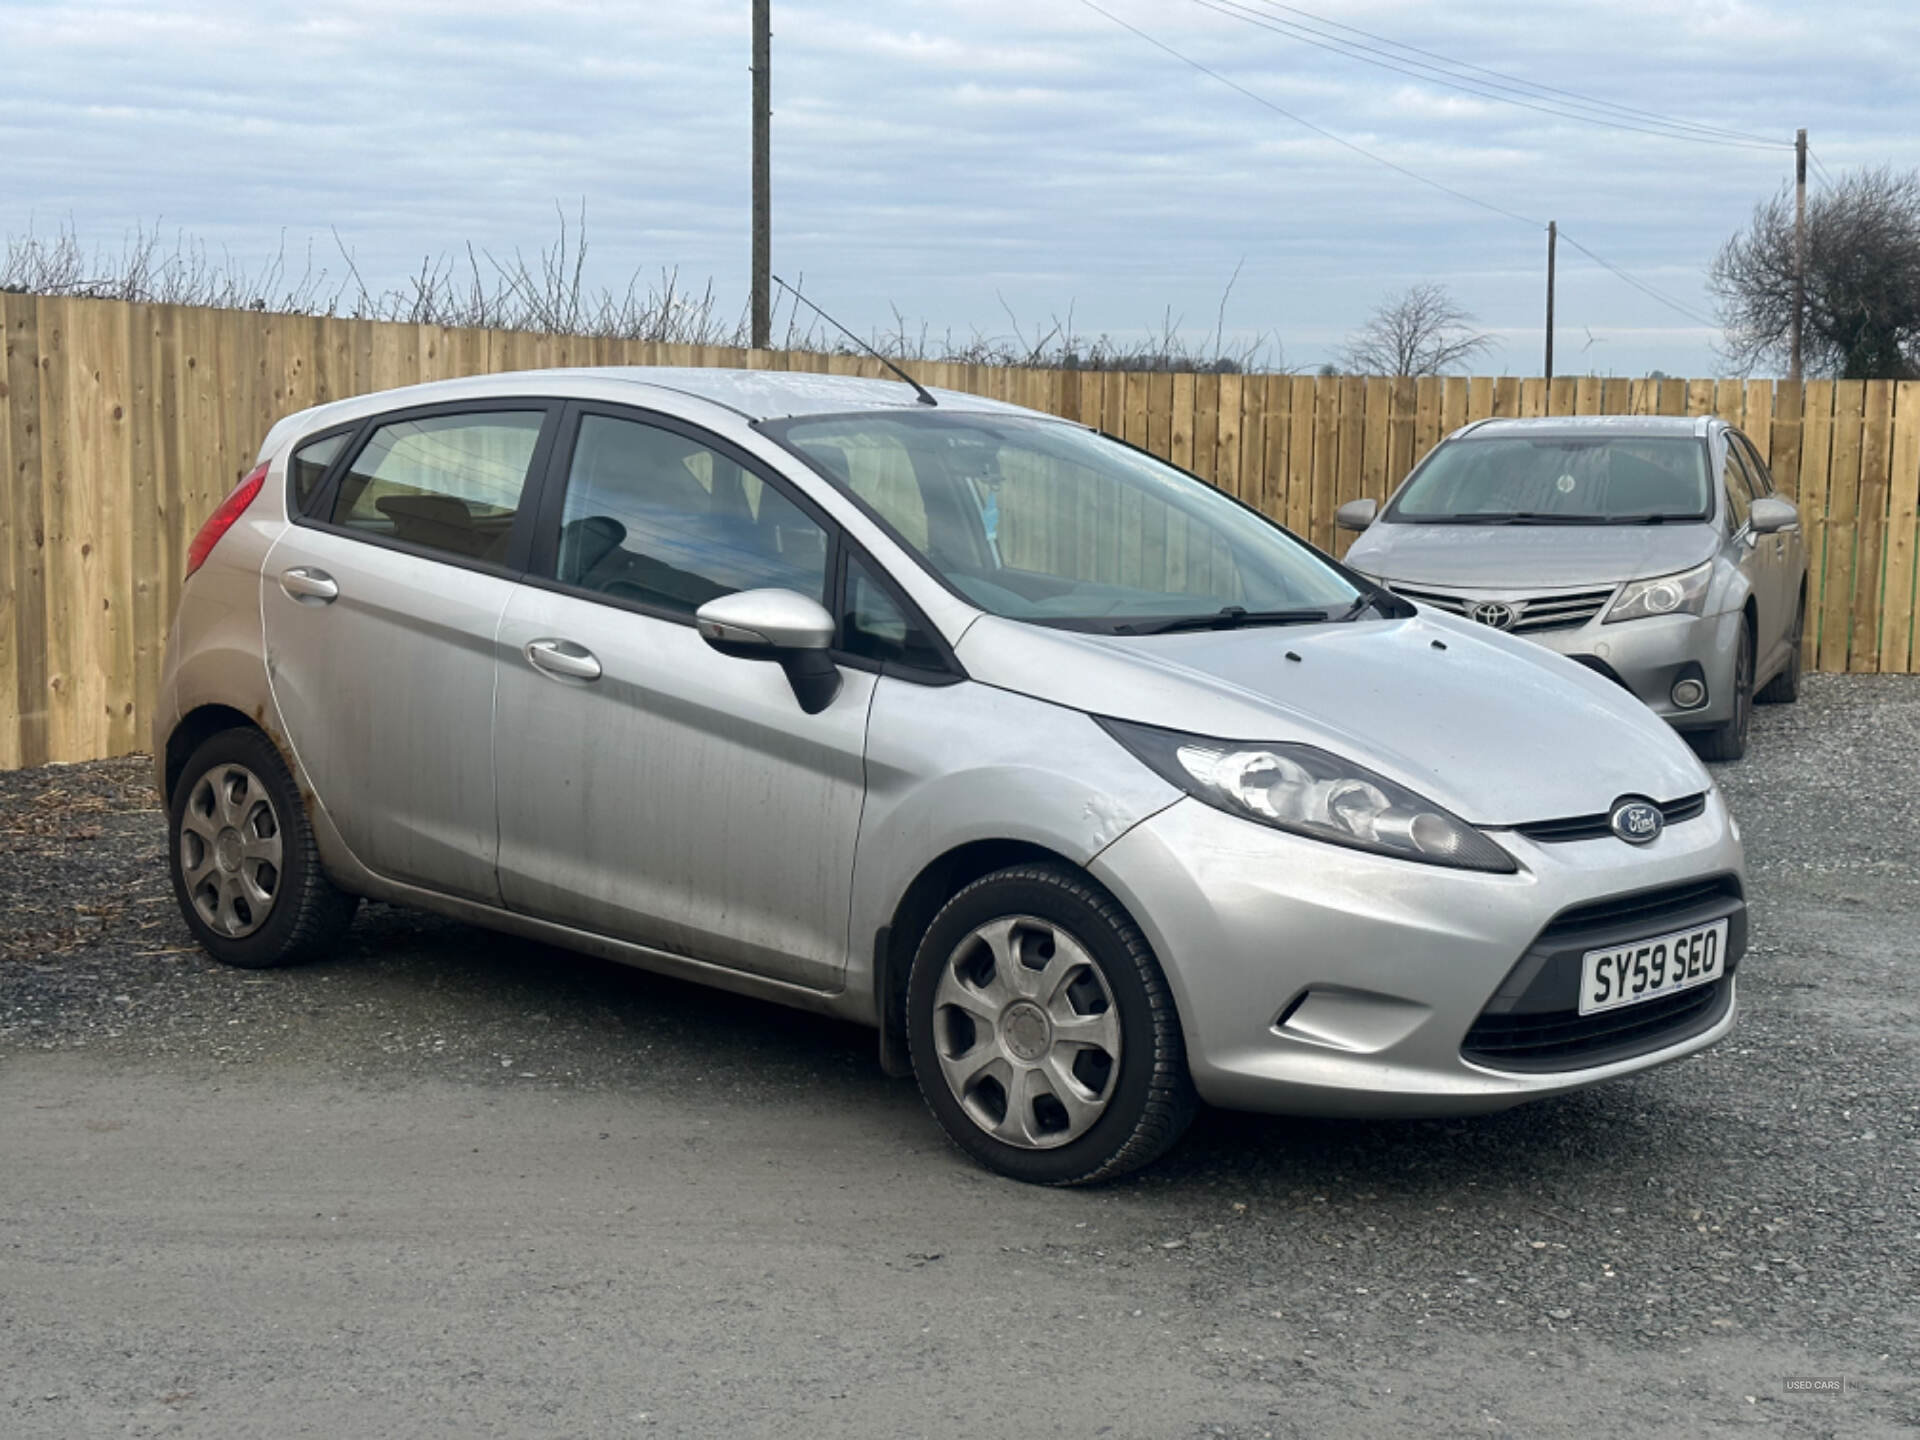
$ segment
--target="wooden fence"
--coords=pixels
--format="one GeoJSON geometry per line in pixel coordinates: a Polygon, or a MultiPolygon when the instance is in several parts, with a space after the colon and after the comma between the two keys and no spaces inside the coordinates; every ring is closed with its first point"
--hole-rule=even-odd
{"type": "MultiPolygon", "coordinates": [[[[881,374],[869,360],[0,294],[6,361],[0,377],[0,768],[126,754],[146,747],[164,641],[189,539],[203,518],[249,467],[261,438],[279,415],[332,399],[415,382],[492,371],[589,364],[689,364],[881,374]]],[[[1745,428],[1803,512],[1811,560],[1810,659],[1820,670],[1912,673],[1920,669],[1915,620],[1916,505],[1920,500],[1920,382],[1448,378],[1444,379],[1112,373],[916,364],[926,382],[1010,400],[1095,425],[1194,471],[1328,549],[1345,549],[1332,514],[1344,500],[1385,494],[1444,433],[1479,416],[1618,413],[1717,414],[1745,428]]]]}

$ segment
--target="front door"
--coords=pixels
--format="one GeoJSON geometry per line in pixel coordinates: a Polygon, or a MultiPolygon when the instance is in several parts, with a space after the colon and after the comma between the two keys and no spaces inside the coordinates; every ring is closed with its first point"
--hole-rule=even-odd
{"type": "Polygon", "coordinates": [[[1733,541],[1735,560],[1747,580],[1755,605],[1757,621],[1752,639],[1755,650],[1755,679],[1766,672],[1783,626],[1771,544],[1767,537],[1756,536],[1751,528],[1750,514],[1756,486],[1733,433],[1726,433],[1722,476],[1728,510],[1728,529],[1733,541]]]}
{"type": "Polygon", "coordinates": [[[513,546],[525,549],[532,517],[519,517],[523,488],[558,420],[558,408],[535,403],[484,410],[414,412],[372,424],[352,459],[309,501],[314,513],[295,517],[267,558],[262,581],[266,648],[273,695],[286,735],[323,804],[356,857],[379,875],[497,904],[493,772],[493,700],[496,632],[515,586],[513,546]]]}
{"type": "Polygon", "coordinates": [[[708,599],[746,588],[781,587],[824,600],[831,547],[828,528],[774,480],[721,442],[674,420],[586,409],[570,420],[565,485],[536,544],[535,578],[510,598],[499,632],[496,748],[502,892],[509,907],[611,936],[823,990],[838,985],[846,962],[853,855],[864,791],[864,734],[874,676],[844,667],[841,692],[820,714],[805,715],[778,665],[721,656],[696,635],[692,612],[708,599]]]}
{"type": "MultiPolygon", "coordinates": [[[[1768,594],[1762,608],[1774,617],[1774,624],[1756,640],[1759,663],[1757,674],[1768,674],[1776,662],[1784,664],[1788,647],[1795,637],[1795,625],[1799,610],[1800,548],[1802,542],[1798,528],[1753,538],[1755,556],[1764,575],[1768,594]]],[[[1749,473],[1755,498],[1773,495],[1774,489],[1770,473],[1747,438],[1736,433],[1729,438],[1736,444],[1749,473]]]]}

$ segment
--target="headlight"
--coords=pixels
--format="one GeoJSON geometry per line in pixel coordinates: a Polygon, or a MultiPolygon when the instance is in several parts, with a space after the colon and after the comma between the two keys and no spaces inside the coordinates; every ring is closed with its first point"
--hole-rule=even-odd
{"type": "Polygon", "coordinates": [[[1292,743],[1265,744],[1209,739],[1118,720],[1102,719],[1098,722],[1120,743],[1160,775],[1195,798],[1231,814],[1303,836],[1406,859],[1458,868],[1513,874],[1519,867],[1509,854],[1480,831],[1395,782],[1318,748],[1292,743]]]}
{"type": "Polygon", "coordinates": [[[1657,578],[1635,581],[1627,585],[1606,615],[1604,623],[1673,614],[1702,615],[1712,573],[1712,562],[1708,561],[1690,570],[1657,578]]]}

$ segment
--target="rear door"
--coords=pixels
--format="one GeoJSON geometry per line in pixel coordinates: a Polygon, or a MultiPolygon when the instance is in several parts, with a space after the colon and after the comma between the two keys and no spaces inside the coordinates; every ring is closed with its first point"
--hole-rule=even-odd
{"type": "Polygon", "coordinates": [[[357,859],[385,877],[498,903],[492,751],[495,636],[530,545],[532,517],[521,507],[528,477],[542,466],[558,425],[559,406],[542,400],[414,409],[368,420],[317,482],[310,467],[297,473],[290,499],[295,518],[269,555],[263,575],[263,609],[269,674],[282,725],[313,786],[357,859]]]}
{"type": "Polygon", "coordinates": [[[779,665],[722,656],[697,636],[692,615],[706,600],[741,589],[783,587],[825,601],[836,540],[829,522],[781,481],[714,436],[667,416],[585,404],[572,409],[546,501],[532,575],[510,601],[500,627],[496,758],[502,895],[511,908],[615,937],[822,990],[838,985],[845,965],[854,849],[864,791],[864,737],[874,673],[845,665],[839,695],[818,715],[803,713],[779,665]]]}

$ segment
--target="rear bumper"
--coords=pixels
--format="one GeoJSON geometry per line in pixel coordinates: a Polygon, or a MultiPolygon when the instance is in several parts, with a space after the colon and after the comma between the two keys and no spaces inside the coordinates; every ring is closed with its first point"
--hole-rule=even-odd
{"type": "MultiPolygon", "coordinates": [[[[1631,847],[1613,838],[1539,845],[1510,832],[1492,832],[1523,867],[1510,877],[1457,871],[1376,856],[1264,829],[1187,798],[1133,829],[1094,860],[1092,870],[1128,906],[1159,954],[1179,1007],[1191,1073],[1203,1098],[1229,1108],[1322,1115],[1437,1115],[1492,1110],[1643,1070],[1710,1046],[1731,1030],[1738,1009],[1735,978],[1718,981],[1706,1005],[1584,1058],[1494,1062],[1467,1052],[1468,1038],[1483,1015],[1527,1007],[1550,1011],[1557,978],[1515,977],[1559,916],[1601,900],[1711,882],[1724,883],[1744,939],[1744,857],[1716,792],[1700,817],[1672,826],[1648,847],[1631,847]]],[[[1644,936],[1679,928],[1660,915],[1640,921],[1644,936]]]]}

